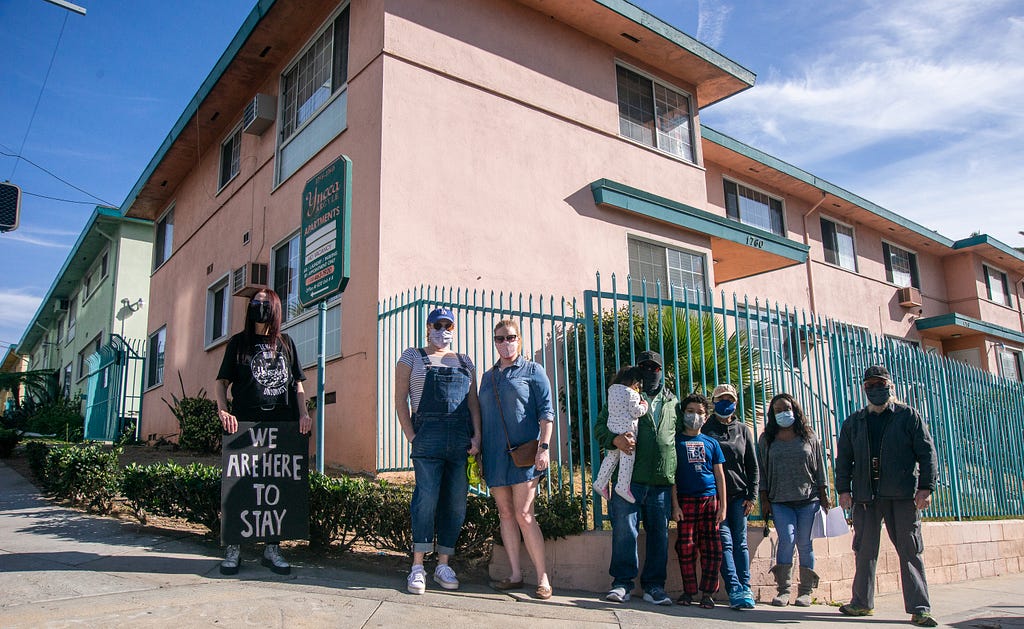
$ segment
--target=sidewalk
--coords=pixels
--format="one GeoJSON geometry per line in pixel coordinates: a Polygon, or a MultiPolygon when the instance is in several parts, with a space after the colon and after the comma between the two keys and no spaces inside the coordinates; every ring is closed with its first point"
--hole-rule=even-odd
{"type": "MultiPolygon", "coordinates": [[[[236,578],[219,575],[219,547],[187,534],[160,536],[140,532],[137,526],[52,506],[18,473],[0,462],[0,626],[7,628],[60,626],[201,627],[366,627],[531,627],[750,627],[798,623],[802,627],[910,627],[899,595],[878,596],[874,618],[846,619],[833,607],[815,605],[809,608],[759,606],[756,610],[740,612],[721,607],[711,611],[677,606],[658,608],[636,599],[623,605],[604,602],[591,593],[560,591],[548,602],[534,600],[522,594],[500,594],[481,583],[465,583],[457,593],[441,592],[430,581],[426,595],[415,596],[405,593],[405,573],[375,574],[316,564],[295,565],[291,576],[278,577],[249,556],[236,578]]],[[[1024,627],[1024,574],[932,587],[931,594],[938,620],[952,627],[1024,627]]]]}

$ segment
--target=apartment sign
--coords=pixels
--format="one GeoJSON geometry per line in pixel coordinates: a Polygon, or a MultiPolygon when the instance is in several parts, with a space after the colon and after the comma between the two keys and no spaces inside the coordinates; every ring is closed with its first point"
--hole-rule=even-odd
{"type": "Polygon", "coordinates": [[[301,206],[302,211],[300,239],[299,299],[303,306],[309,306],[344,290],[350,276],[351,198],[352,161],[344,154],[308,180],[303,190],[301,206]]]}

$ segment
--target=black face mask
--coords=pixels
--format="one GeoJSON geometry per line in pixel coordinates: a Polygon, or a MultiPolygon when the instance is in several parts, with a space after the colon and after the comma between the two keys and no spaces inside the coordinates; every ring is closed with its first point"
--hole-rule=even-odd
{"type": "Polygon", "coordinates": [[[654,395],[660,390],[662,382],[662,373],[660,370],[656,371],[651,371],[645,369],[643,373],[643,391],[648,395],[654,395]]]}
{"type": "Polygon", "coordinates": [[[255,323],[264,324],[270,322],[271,312],[270,302],[266,301],[251,301],[248,307],[247,316],[249,320],[255,323]]]}

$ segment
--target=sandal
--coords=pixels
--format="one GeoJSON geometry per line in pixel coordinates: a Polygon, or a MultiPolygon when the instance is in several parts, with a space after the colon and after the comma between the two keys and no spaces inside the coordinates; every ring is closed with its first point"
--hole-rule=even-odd
{"type": "Polygon", "coordinates": [[[689,594],[683,593],[677,598],[676,603],[677,605],[686,606],[691,606],[693,603],[693,596],[689,594]]]}
{"type": "Polygon", "coordinates": [[[699,604],[700,608],[705,609],[714,609],[716,605],[714,600],[710,594],[704,594],[701,599],[699,604]]]}

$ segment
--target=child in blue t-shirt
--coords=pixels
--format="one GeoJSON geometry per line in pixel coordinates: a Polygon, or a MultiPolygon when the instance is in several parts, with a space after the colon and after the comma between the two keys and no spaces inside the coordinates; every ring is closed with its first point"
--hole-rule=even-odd
{"type": "Polygon", "coordinates": [[[696,571],[696,557],[698,550],[701,556],[700,607],[710,609],[715,606],[712,596],[719,588],[719,572],[723,556],[718,527],[725,517],[726,503],[726,489],[723,465],[725,461],[724,454],[717,440],[701,434],[700,429],[706,419],[709,402],[703,395],[691,394],[678,403],[680,422],[676,429],[677,468],[673,493],[673,518],[677,521],[678,535],[675,548],[680,562],[680,571],[684,590],[676,603],[690,606],[698,590],[696,571]]]}

